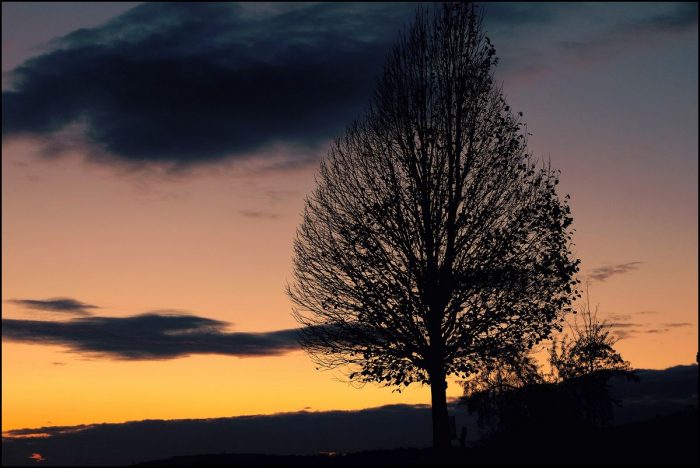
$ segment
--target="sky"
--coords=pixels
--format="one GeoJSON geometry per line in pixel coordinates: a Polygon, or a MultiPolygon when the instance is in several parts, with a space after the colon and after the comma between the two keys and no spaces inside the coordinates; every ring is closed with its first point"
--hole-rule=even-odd
{"type": "MultiPolygon", "coordinates": [[[[382,405],[429,403],[429,388],[413,386],[400,393],[369,385],[357,390],[334,371],[319,371],[294,342],[295,323],[284,287],[291,278],[292,245],[306,194],[314,188],[314,174],[331,141],[363,111],[385,58],[400,29],[410,21],[416,4],[316,3],[295,4],[41,3],[2,3],[3,136],[2,141],[2,430],[149,419],[206,418],[306,410],[359,409],[382,405]]],[[[698,42],[696,3],[500,3],[486,5],[485,27],[501,58],[495,74],[511,107],[524,113],[531,151],[561,170],[560,194],[571,194],[575,249],[593,306],[616,327],[619,351],[634,367],[656,369],[695,362],[698,338],[698,42]]],[[[459,383],[451,380],[447,396],[460,396],[459,383]]]]}

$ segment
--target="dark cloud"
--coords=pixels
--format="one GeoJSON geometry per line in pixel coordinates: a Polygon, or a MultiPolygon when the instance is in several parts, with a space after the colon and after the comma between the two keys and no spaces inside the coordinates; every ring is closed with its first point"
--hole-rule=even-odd
{"type": "Polygon", "coordinates": [[[74,352],[116,359],[143,360],[161,360],[182,357],[194,354],[219,354],[243,357],[280,355],[298,349],[297,330],[293,329],[259,333],[226,332],[227,323],[197,316],[159,312],[126,317],[87,317],[75,318],[68,321],[43,321],[8,319],[2,319],[2,335],[4,339],[26,343],[61,345],[74,352]]]}
{"type": "Polygon", "coordinates": [[[52,298],[50,299],[41,300],[35,299],[10,299],[7,302],[29,309],[77,314],[83,315],[87,315],[90,313],[88,309],[100,308],[95,305],[89,304],[70,298],[52,298]]]}
{"type": "MultiPolygon", "coordinates": [[[[401,25],[409,19],[415,4],[383,5],[317,4],[260,13],[253,8],[229,3],[145,3],[95,29],[81,29],[53,41],[49,51],[25,62],[11,73],[11,89],[3,93],[3,136],[31,135],[46,138],[48,147],[58,152],[80,139],[93,160],[137,165],[158,164],[179,168],[231,158],[236,159],[274,143],[313,145],[338,133],[364,107],[388,51],[401,25]],[[73,132],[66,144],[64,132],[73,132]]],[[[308,164],[309,160],[281,162],[280,169],[308,164]]]]}
{"type": "Polygon", "coordinates": [[[601,267],[595,269],[588,275],[591,279],[599,281],[604,281],[611,277],[615,275],[622,274],[638,269],[638,265],[642,264],[642,262],[637,261],[614,265],[609,265],[601,267]]]}
{"type": "Polygon", "coordinates": [[[43,427],[39,429],[22,429],[10,430],[3,433],[3,436],[16,437],[56,436],[58,435],[75,433],[95,427],[95,425],[90,425],[80,424],[82,425],[70,426],[57,426],[43,427]]]}
{"type": "MultiPolygon", "coordinates": [[[[315,163],[319,153],[313,150],[338,133],[362,111],[371,94],[372,88],[399,30],[411,21],[416,3],[334,3],[279,5],[216,3],[169,3],[153,2],[140,5],[98,27],[78,30],[51,42],[45,52],[23,63],[8,75],[9,88],[3,92],[3,137],[29,136],[43,140],[45,154],[54,155],[75,148],[92,161],[141,168],[152,165],[178,170],[225,160],[235,161],[255,155],[265,158],[269,149],[277,145],[303,148],[272,164],[274,170],[289,170],[315,163]]],[[[486,27],[506,54],[505,67],[529,74],[538,73],[565,55],[601,53],[617,38],[637,38],[646,34],[685,30],[698,22],[696,4],[671,5],[665,13],[652,12],[632,23],[618,16],[604,19],[609,33],[583,39],[576,33],[559,44],[558,52],[543,54],[536,51],[522,52],[533,45],[532,37],[545,37],[555,48],[562,31],[555,31],[559,22],[593,9],[574,4],[545,4],[498,3],[486,5],[486,27]]]]}

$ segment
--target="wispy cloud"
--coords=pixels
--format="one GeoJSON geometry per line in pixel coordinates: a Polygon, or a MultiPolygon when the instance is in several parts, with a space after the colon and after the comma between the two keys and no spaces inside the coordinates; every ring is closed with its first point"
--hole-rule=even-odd
{"type": "Polygon", "coordinates": [[[642,332],[644,332],[648,324],[640,321],[633,320],[633,314],[612,314],[607,316],[605,322],[610,328],[616,338],[621,339],[627,339],[635,336],[642,332]]]}
{"type": "Polygon", "coordinates": [[[276,190],[273,189],[269,190],[265,190],[263,193],[269,203],[277,203],[293,197],[297,196],[299,192],[294,190],[276,190]]]}
{"type": "Polygon", "coordinates": [[[640,326],[640,325],[636,323],[624,322],[611,322],[608,324],[612,327],[617,329],[622,328],[635,328],[640,326]]]}
{"type": "Polygon", "coordinates": [[[695,2],[679,2],[673,4],[670,10],[652,15],[634,22],[621,25],[622,33],[630,35],[646,32],[671,33],[683,32],[689,30],[698,24],[698,4],[695,2]]]}
{"type": "Polygon", "coordinates": [[[99,308],[98,306],[82,302],[75,299],[64,297],[59,297],[55,298],[41,300],[39,299],[11,299],[6,302],[13,304],[29,309],[56,312],[85,315],[91,314],[89,310],[99,308]]]}
{"type": "Polygon", "coordinates": [[[698,7],[696,2],[669,2],[664,4],[655,3],[641,4],[624,8],[618,5],[601,3],[595,4],[574,3],[550,4],[533,4],[529,7],[522,7],[523,19],[518,18],[517,9],[506,3],[500,8],[505,14],[496,21],[497,45],[505,43],[506,47],[499,48],[499,52],[505,52],[502,68],[512,83],[526,83],[554,70],[568,70],[572,68],[595,66],[636,48],[647,47],[667,38],[697,30],[698,18],[698,7]]]}
{"type": "MultiPolygon", "coordinates": [[[[686,328],[694,325],[689,322],[668,322],[659,324],[657,323],[640,322],[632,320],[633,316],[630,314],[618,314],[609,316],[606,322],[611,328],[617,338],[622,339],[633,337],[640,334],[660,334],[667,333],[675,329],[686,328]]],[[[634,315],[646,315],[654,311],[642,311],[634,315]]]]}
{"type": "Polygon", "coordinates": [[[665,327],[670,328],[679,328],[692,326],[694,324],[687,322],[672,322],[670,323],[665,323],[661,324],[665,327]]]}
{"type": "Polygon", "coordinates": [[[250,210],[240,210],[239,213],[245,217],[253,219],[263,219],[272,220],[281,218],[282,215],[278,213],[264,211],[250,210]]]}
{"type": "Polygon", "coordinates": [[[562,41],[558,44],[559,48],[570,56],[587,59],[605,58],[621,46],[635,44],[652,39],[656,36],[681,33],[689,30],[698,24],[698,4],[689,2],[669,5],[669,10],[632,20],[624,19],[619,19],[606,30],[599,34],[577,40],[562,41]]]}
{"type": "Polygon", "coordinates": [[[623,322],[631,320],[632,316],[629,314],[613,314],[609,316],[608,315],[608,320],[615,322],[623,322]]]}
{"type": "Polygon", "coordinates": [[[635,322],[608,322],[614,335],[619,339],[625,339],[630,338],[639,333],[642,328],[643,330],[644,324],[639,323],[635,322]]]}
{"type": "Polygon", "coordinates": [[[627,273],[638,269],[638,266],[643,262],[635,261],[626,263],[614,265],[607,265],[593,269],[591,273],[588,274],[588,278],[598,281],[605,281],[613,276],[627,273]]]}

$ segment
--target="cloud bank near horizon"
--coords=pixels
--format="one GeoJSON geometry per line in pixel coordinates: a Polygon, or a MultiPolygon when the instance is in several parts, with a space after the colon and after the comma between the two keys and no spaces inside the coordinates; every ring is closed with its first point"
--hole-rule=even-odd
{"type": "Polygon", "coordinates": [[[243,357],[277,356],[298,350],[297,329],[290,329],[256,333],[252,332],[228,332],[226,322],[190,315],[165,311],[160,311],[125,317],[101,317],[97,316],[79,317],[64,321],[50,321],[11,319],[2,319],[2,338],[11,341],[31,344],[63,346],[76,353],[112,359],[127,360],[166,360],[197,354],[216,354],[243,357]]]}

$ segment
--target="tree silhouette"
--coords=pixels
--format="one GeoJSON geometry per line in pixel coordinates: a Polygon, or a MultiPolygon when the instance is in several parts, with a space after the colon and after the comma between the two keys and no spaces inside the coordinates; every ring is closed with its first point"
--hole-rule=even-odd
{"type": "Polygon", "coordinates": [[[553,338],[549,350],[550,371],[546,374],[542,372],[529,349],[516,349],[511,353],[483,362],[481,368],[462,383],[464,393],[459,402],[467,405],[470,412],[477,414],[479,426],[483,433],[520,435],[526,432],[542,434],[549,433],[553,427],[558,431],[565,430],[596,429],[608,424],[613,415],[613,406],[622,404],[610,394],[608,383],[612,377],[620,377],[635,381],[639,378],[614,347],[617,340],[613,333],[613,325],[606,321],[600,321],[597,316],[598,308],[591,310],[588,290],[586,286],[586,300],[580,305],[574,322],[569,324],[569,330],[559,338],[553,338]]]}
{"type": "Polygon", "coordinates": [[[518,436],[525,433],[549,434],[554,427],[556,431],[567,430],[596,429],[608,424],[613,415],[613,406],[622,404],[610,394],[608,383],[612,377],[620,377],[632,380],[639,380],[630,365],[614,347],[617,340],[613,335],[613,324],[597,319],[597,309],[591,311],[587,287],[585,302],[580,306],[574,322],[570,324],[568,332],[560,338],[554,338],[549,349],[550,372],[545,374],[541,371],[530,350],[522,349],[482,363],[482,367],[462,383],[464,392],[460,402],[467,405],[470,412],[476,413],[481,432],[493,434],[498,433],[518,436]]]}
{"type": "Polygon", "coordinates": [[[299,340],[318,365],[329,368],[344,367],[351,382],[373,382],[400,387],[416,381],[431,386],[434,447],[450,446],[449,423],[446,401],[446,376],[456,374],[464,377],[479,367],[480,362],[547,339],[576,293],[578,260],[571,257],[570,208],[557,194],[558,172],[536,161],[526,150],[526,138],[520,116],[513,113],[492,78],[496,52],[482,29],[483,14],[472,4],[445,4],[430,12],[419,10],[410,28],[400,37],[387,62],[367,111],[334,143],[319,170],[316,189],[307,199],[294,247],[293,280],[287,290],[294,304],[294,316],[302,326],[299,340]]]}
{"type": "Polygon", "coordinates": [[[613,334],[613,325],[606,320],[600,321],[597,316],[598,306],[592,312],[587,285],[586,290],[586,301],[581,306],[573,324],[569,326],[570,331],[569,336],[565,335],[559,340],[553,339],[549,352],[549,360],[552,374],[551,379],[562,384],[572,395],[572,399],[578,402],[584,421],[595,428],[606,425],[612,417],[613,405],[621,404],[609,394],[608,381],[613,377],[622,377],[632,380],[639,380],[630,365],[614,347],[618,340],[613,334]]]}
{"type": "MultiPolygon", "coordinates": [[[[509,355],[505,355],[482,363],[482,367],[465,381],[461,382],[464,392],[459,404],[465,404],[470,412],[477,414],[477,422],[481,433],[490,433],[511,431],[528,421],[530,415],[533,411],[533,392],[526,391],[545,384],[545,378],[540,372],[539,366],[529,350],[521,349],[509,355]]],[[[541,413],[540,408],[535,408],[535,412],[541,413]]]]}
{"type": "Polygon", "coordinates": [[[592,311],[590,305],[588,289],[588,284],[586,290],[586,301],[581,305],[573,323],[569,326],[571,334],[562,336],[560,340],[554,338],[549,349],[549,361],[556,380],[564,381],[600,372],[626,373],[631,370],[629,362],[625,361],[614,346],[618,340],[613,334],[613,325],[606,320],[598,321],[598,306],[592,311]]]}

